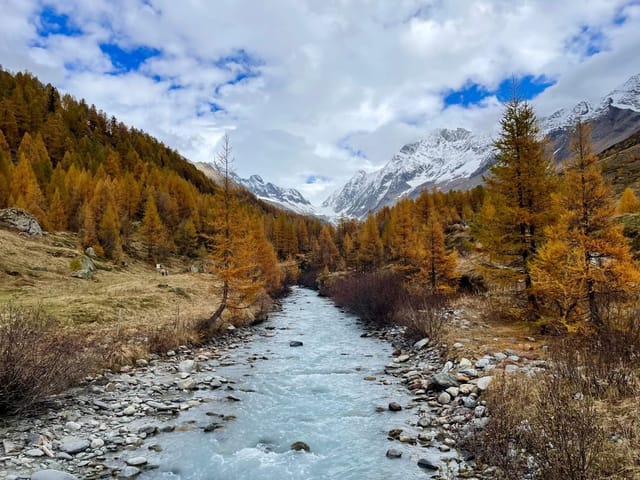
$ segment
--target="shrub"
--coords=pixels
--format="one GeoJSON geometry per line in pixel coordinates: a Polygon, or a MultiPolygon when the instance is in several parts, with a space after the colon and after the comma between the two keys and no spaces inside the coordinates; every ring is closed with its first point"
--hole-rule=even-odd
{"type": "Polygon", "coordinates": [[[366,321],[384,324],[391,323],[398,308],[405,297],[405,293],[402,283],[402,279],[398,274],[391,272],[376,272],[374,273],[356,274],[335,279],[327,290],[329,294],[337,305],[346,308],[366,321]]]}
{"type": "Polygon", "coordinates": [[[431,295],[425,298],[415,299],[407,299],[401,308],[396,312],[395,319],[396,323],[406,326],[406,336],[415,340],[426,337],[430,339],[432,344],[436,344],[440,343],[446,333],[447,323],[446,313],[450,308],[451,297],[446,295],[431,295]]]}
{"type": "Polygon", "coordinates": [[[78,335],[61,331],[58,323],[38,310],[24,311],[8,306],[0,310],[0,414],[14,414],[31,409],[51,395],[59,392],[75,384],[91,372],[97,363],[94,354],[83,345],[83,339],[78,335]]]}
{"type": "Polygon", "coordinates": [[[69,271],[74,272],[78,271],[82,269],[82,263],[80,259],[81,258],[75,258],[70,261],[69,266],[69,271]]]}

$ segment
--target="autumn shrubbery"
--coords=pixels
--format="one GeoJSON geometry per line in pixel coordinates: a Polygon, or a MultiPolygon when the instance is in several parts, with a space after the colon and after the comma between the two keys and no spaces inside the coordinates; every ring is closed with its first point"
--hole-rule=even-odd
{"type": "Polygon", "coordinates": [[[432,344],[438,344],[442,341],[447,329],[447,320],[446,313],[451,307],[452,295],[434,294],[423,297],[407,297],[400,308],[396,313],[395,318],[395,322],[406,327],[405,335],[410,339],[417,340],[425,337],[429,338],[432,344]]]}
{"type": "Polygon", "coordinates": [[[550,480],[581,480],[605,478],[618,479],[638,478],[640,474],[640,460],[637,455],[640,448],[640,407],[637,401],[640,384],[640,369],[638,365],[639,340],[619,332],[607,331],[589,337],[573,336],[563,338],[552,345],[550,365],[547,371],[532,378],[517,376],[505,376],[496,381],[485,394],[491,417],[485,429],[475,433],[466,439],[467,446],[476,453],[479,462],[497,466],[503,479],[532,478],[550,480]]]}
{"type": "Polygon", "coordinates": [[[0,310],[0,414],[13,414],[31,409],[50,395],[57,393],[76,383],[93,370],[97,363],[96,353],[85,347],[83,337],[67,332],[61,332],[59,324],[39,311],[24,311],[8,306],[0,310]]]}
{"type": "Polygon", "coordinates": [[[405,292],[402,283],[402,279],[397,273],[380,271],[370,273],[354,274],[334,279],[328,289],[328,293],[337,305],[342,306],[366,321],[382,324],[391,323],[405,296],[405,292]]]}

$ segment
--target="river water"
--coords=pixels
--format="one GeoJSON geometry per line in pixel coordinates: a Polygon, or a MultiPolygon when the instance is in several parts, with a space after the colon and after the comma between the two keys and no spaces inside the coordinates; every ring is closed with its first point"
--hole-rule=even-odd
{"type": "Polygon", "coordinates": [[[221,429],[205,434],[200,428],[160,435],[157,440],[163,450],[159,453],[143,452],[159,469],[144,473],[140,479],[216,480],[258,480],[317,479],[330,480],[399,479],[408,480],[428,477],[416,464],[416,447],[387,440],[386,433],[392,428],[407,428],[408,411],[394,413],[386,410],[388,403],[395,400],[405,406],[410,398],[397,380],[384,374],[384,365],[390,362],[391,347],[379,339],[361,336],[363,331],[356,318],[342,311],[313,291],[296,288],[283,302],[282,310],[273,314],[258,330],[252,341],[232,351],[231,358],[235,364],[218,368],[216,373],[236,380],[233,392],[217,392],[206,405],[180,416],[180,420],[201,425],[211,418],[211,412],[236,416],[221,429]],[[311,453],[290,450],[290,444],[302,440],[310,446],[311,453]],[[392,447],[403,451],[402,459],[385,458],[386,450],[392,447]],[[290,341],[303,341],[302,347],[290,347],[290,341]],[[224,395],[229,393],[241,401],[228,401],[224,395]],[[248,360],[255,356],[267,358],[252,362],[248,360]],[[385,412],[376,412],[377,406],[385,406],[385,412]]]}

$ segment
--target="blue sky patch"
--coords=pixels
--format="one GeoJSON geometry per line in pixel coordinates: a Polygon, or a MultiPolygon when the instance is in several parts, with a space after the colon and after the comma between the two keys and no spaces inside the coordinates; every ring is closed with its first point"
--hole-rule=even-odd
{"type": "Polygon", "coordinates": [[[157,49],[149,47],[139,47],[131,49],[124,49],[114,43],[108,43],[104,44],[100,44],[100,48],[103,53],[109,57],[114,68],[118,73],[134,71],[138,69],[147,59],[160,55],[161,51],[157,49]]]}
{"type": "MultiPolygon", "coordinates": [[[[497,89],[489,90],[480,84],[474,83],[468,83],[460,89],[447,91],[443,99],[445,108],[450,106],[457,105],[467,108],[480,103],[486,98],[495,95],[499,101],[505,102],[511,99],[513,95],[513,86],[514,79],[509,78],[502,81],[499,85],[497,89]]],[[[519,97],[524,100],[529,100],[535,97],[551,86],[556,82],[543,76],[538,76],[528,75],[520,78],[515,78],[517,93],[519,97]]]]}
{"type": "Polygon", "coordinates": [[[72,22],[68,15],[58,12],[51,5],[43,8],[39,15],[39,21],[36,22],[37,32],[40,37],[45,38],[53,35],[74,36],[78,36],[83,33],[81,29],[72,22]]]}
{"type": "Polygon", "coordinates": [[[585,57],[590,57],[604,50],[606,46],[606,38],[600,29],[594,28],[587,26],[582,26],[579,33],[571,38],[568,43],[568,48],[573,51],[575,51],[585,57]]]}
{"type": "Polygon", "coordinates": [[[360,158],[366,159],[367,157],[366,153],[362,150],[355,147],[351,145],[349,136],[340,139],[337,143],[338,147],[349,152],[353,156],[360,158]]]}
{"type": "Polygon", "coordinates": [[[329,181],[329,178],[325,176],[319,175],[309,175],[305,180],[305,184],[312,184],[325,182],[329,181]]]}

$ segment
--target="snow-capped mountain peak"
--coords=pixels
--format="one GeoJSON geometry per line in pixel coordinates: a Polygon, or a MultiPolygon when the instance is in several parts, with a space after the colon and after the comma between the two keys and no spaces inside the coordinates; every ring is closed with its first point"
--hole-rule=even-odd
{"type": "Polygon", "coordinates": [[[605,96],[603,100],[600,108],[604,108],[611,106],[621,109],[629,109],[640,113],[640,73],[631,77],[623,84],[605,96]]]}
{"type": "MultiPolygon", "coordinates": [[[[282,188],[270,182],[265,182],[261,176],[257,175],[251,175],[248,179],[242,178],[232,172],[230,177],[234,183],[244,187],[259,198],[265,201],[273,204],[283,209],[306,215],[315,215],[315,209],[311,204],[298,190],[291,188],[282,188]]],[[[222,176],[214,165],[207,163],[199,162],[194,165],[215,181],[220,183],[222,176]]]]}
{"type": "Polygon", "coordinates": [[[436,184],[454,184],[465,179],[482,170],[492,158],[492,142],[490,138],[476,135],[465,129],[439,129],[429,132],[424,139],[403,146],[397,154],[380,170],[370,173],[359,171],[350,179],[348,183],[323,202],[322,206],[335,214],[362,218],[371,210],[376,210],[384,206],[393,204],[403,195],[416,196],[424,189],[436,184]]]}

